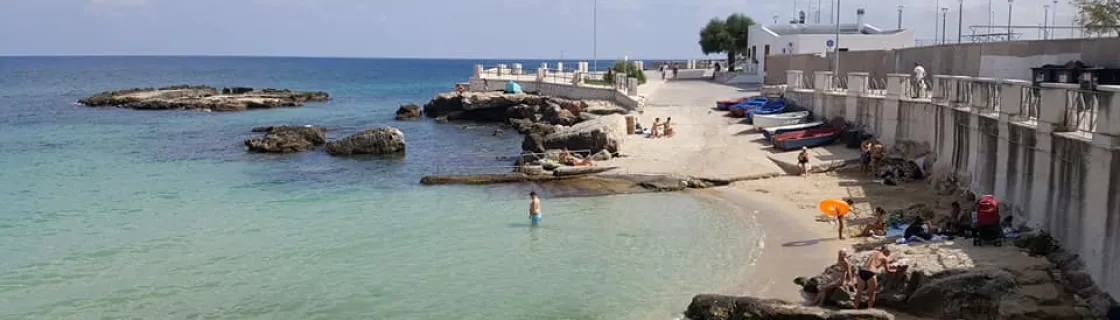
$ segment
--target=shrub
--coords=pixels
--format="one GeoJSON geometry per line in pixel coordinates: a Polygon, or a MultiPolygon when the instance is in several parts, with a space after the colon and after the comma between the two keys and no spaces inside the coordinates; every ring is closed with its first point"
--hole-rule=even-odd
{"type": "MultiPolygon", "coordinates": [[[[637,78],[640,84],[646,83],[646,78],[643,70],[638,69],[632,62],[622,61],[617,61],[611,69],[617,74],[627,74],[631,77],[637,78]]],[[[604,74],[604,81],[608,83],[613,83],[613,79],[612,79],[604,74]]]]}

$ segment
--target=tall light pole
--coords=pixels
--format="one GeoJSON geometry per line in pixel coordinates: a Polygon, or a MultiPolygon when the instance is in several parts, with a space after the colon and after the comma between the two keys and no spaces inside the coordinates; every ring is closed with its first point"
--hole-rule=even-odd
{"type": "Polygon", "coordinates": [[[962,43],[963,16],[963,1],[965,0],[958,0],[959,5],[958,14],[958,43],[962,43]]]}
{"type": "Polygon", "coordinates": [[[1007,37],[1008,41],[1012,40],[1013,29],[1011,28],[1012,24],[1012,13],[1013,1],[1015,0],[1008,0],[1008,10],[1007,31],[1007,37]]]}
{"type": "Polygon", "coordinates": [[[817,0],[817,8],[815,12],[815,24],[820,24],[821,22],[821,15],[822,9],[821,11],[822,5],[820,4],[822,4],[821,0],[817,0]]]}
{"type": "Polygon", "coordinates": [[[597,64],[598,60],[597,57],[597,4],[598,0],[593,0],[593,67],[592,71],[598,71],[597,64]]]}
{"type": "Polygon", "coordinates": [[[987,30],[988,36],[986,37],[991,37],[993,32],[992,26],[994,18],[994,13],[992,4],[992,0],[988,0],[988,12],[987,16],[988,20],[988,32],[987,30]]]}
{"type": "Polygon", "coordinates": [[[942,9],[941,7],[942,16],[942,20],[941,25],[942,29],[941,34],[941,44],[945,44],[946,42],[946,22],[947,14],[949,9],[944,7],[942,9]]]}
{"type": "Polygon", "coordinates": [[[934,29],[935,33],[933,41],[935,44],[938,42],[939,36],[938,32],[942,29],[940,29],[938,24],[939,22],[938,11],[940,7],[940,0],[935,1],[935,16],[934,23],[935,21],[934,29]]]}
{"type": "Polygon", "coordinates": [[[1044,18],[1042,31],[1043,31],[1042,37],[1044,41],[1045,40],[1049,38],[1049,17],[1050,17],[1049,13],[1050,5],[1044,5],[1044,18]]]}
{"type": "Polygon", "coordinates": [[[902,5],[898,5],[897,8],[898,12],[897,23],[897,29],[901,30],[902,28],[903,10],[904,6],[902,5]]]}
{"type": "Polygon", "coordinates": [[[834,46],[834,58],[833,75],[838,77],[840,57],[839,51],[840,45],[839,37],[840,33],[840,0],[836,0],[835,6],[833,11],[835,11],[835,15],[834,46]]]}
{"type": "Polygon", "coordinates": [[[1050,38],[1056,38],[1057,36],[1057,29],[1053,28],[1053,26],[1057,24],[1057,16],[1058,2],[1057,0],[1053,0],[1053,5],[1052,18],[1050,21],[1052,27],[1050,29],[1050,38]]]}

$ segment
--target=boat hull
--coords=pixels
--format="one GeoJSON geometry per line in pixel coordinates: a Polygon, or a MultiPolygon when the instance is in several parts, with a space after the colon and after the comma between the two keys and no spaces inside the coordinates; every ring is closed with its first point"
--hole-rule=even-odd
{"type": "Polygon", "coordinates": [[[790,150],[799,149],[805,147],[814,147],[832,144],[840,138],[842,131],[841,129],[827,128],[822,129],[802,130],[775,135],[773,139],[775,148],[782,150],[790,150]]]}
{"type": "Polygon", "coordinates": [[[809,112],[805,111],[795,112],[773,114],[756,114],[753,118],[753,124],[755,128],[762,129],[783,126],[800,124],[805,122],[809,115],[809,112]]]}
{"type": "Polygon", "coordinates": [[[773,145],[773,136],[780,134],[794,131],[814,129],[819,128],[824,125],[824,122],[818,122],[805,123],[794,125],[775,127],[763,129],[762,132],[765,140],[773,145]]]}

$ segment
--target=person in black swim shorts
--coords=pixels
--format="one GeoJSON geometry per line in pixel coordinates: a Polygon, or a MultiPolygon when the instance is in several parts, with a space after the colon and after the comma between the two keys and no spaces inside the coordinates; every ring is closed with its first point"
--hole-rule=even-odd
{"type": "Polygon", "coordinates": [[[889,272],[896,272],[897,268],[890,266],[888,259],[890,252],[887,246],[883,246],[877,251],[873,252],[863,266],[858,269],[857,274],[859,280],[856,289],[856,294],[854,298],[855,307],[859,308],[862,295],[867,291],[868,299],[867,307],[872,309],[876,298],[878,289],[878,281],[877,276],[881,268],[889,272]]]}
{"type": "Polygon", "coordinates": [[[808,174],[808,167],[807,165],[809,161],[808,156],[808,147],[803,147],[801,151],[797,157],[798,164],[801,170],[802,175],[808,174]]]}

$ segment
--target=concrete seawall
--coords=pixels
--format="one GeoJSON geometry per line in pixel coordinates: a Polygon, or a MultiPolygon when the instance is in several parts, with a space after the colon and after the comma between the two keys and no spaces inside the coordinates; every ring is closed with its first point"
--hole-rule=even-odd
{"type": "Polygon", "coordinates": [[[922,94],[923,98],[912,98],[909,80],[905,74],[893,74],[877,79],[864,72],[850,72],[845,75],[846,86],[840,86],[830,72],[816,72],[810,76],[799,70],[788,70],[786,96],[823,117],[841,117],[865,128],[890,146],[909,141],[931,146],[934,177],[956,175],[960,186],[981,194],[992,194],[1000,198],[1003,211],[1012,213],[1017,221],[1048,232],[1066,248],[1079,254],[1086,266],[1085,270],[1101,288],[1114,296],[1120,293],[1120,258],[1120,94],[1120,86],[1099,86],[1098,90],[1079,90],[1076,85],[1048,84],[1033,86],[1026,81],[958,76],[935,76],[931,91],[922,94]],[[872,89],[871,83],[885,83],[885,90],[872,89]]]}

